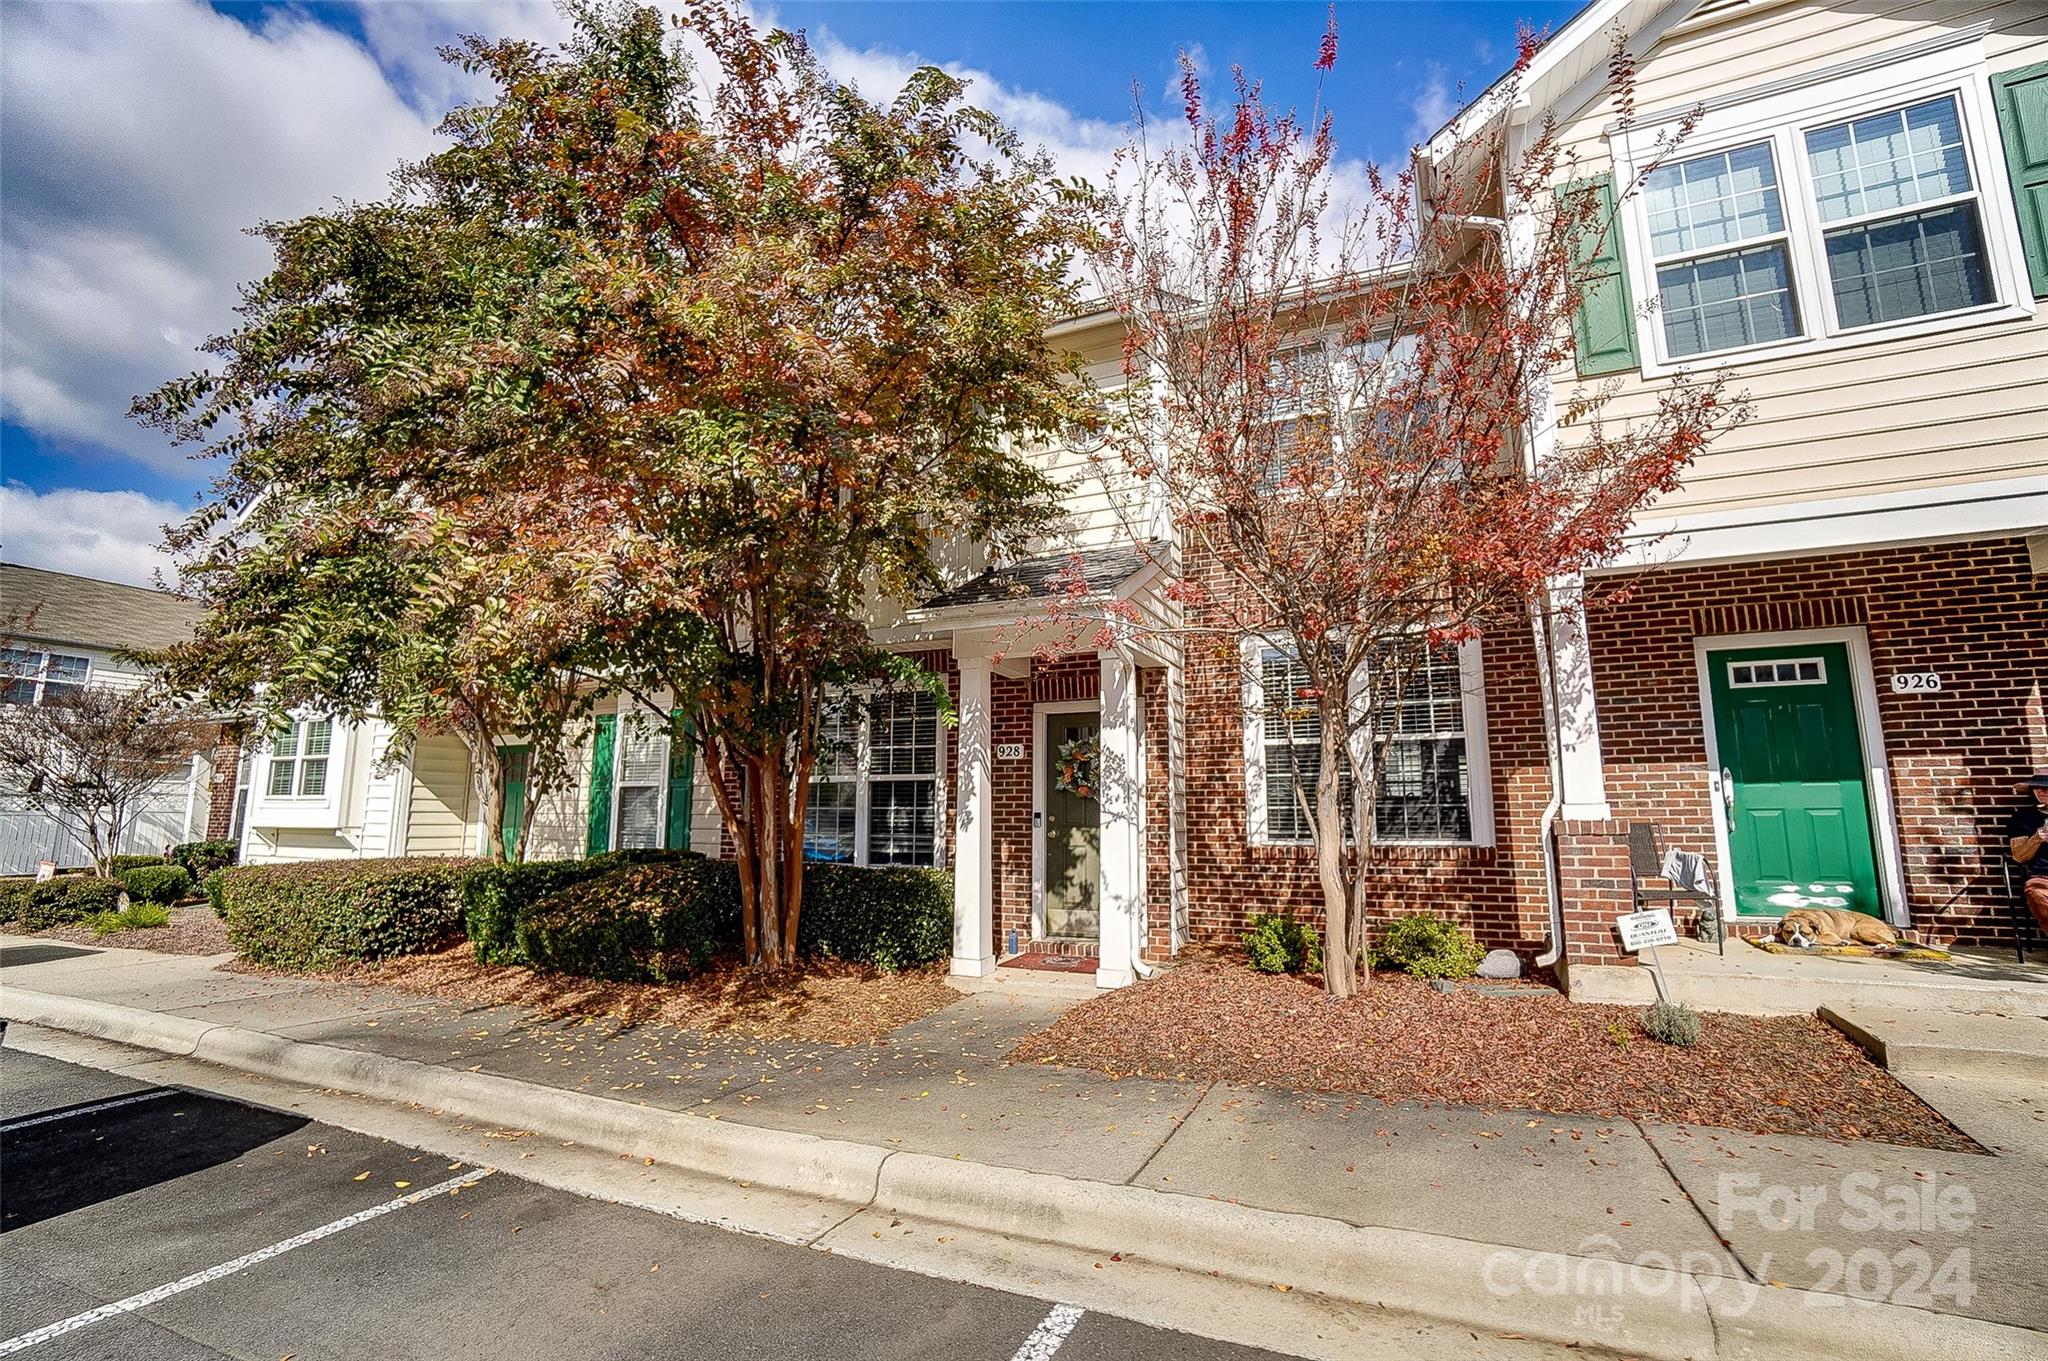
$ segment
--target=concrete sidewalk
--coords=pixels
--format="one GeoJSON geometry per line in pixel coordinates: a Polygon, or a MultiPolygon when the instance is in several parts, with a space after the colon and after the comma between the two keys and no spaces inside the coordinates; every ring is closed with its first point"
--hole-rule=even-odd
{"type": "MultiPolygon", "coordinates": [[[[1811,1305],[1796,1323],[1827,1337],[1867,1313],[1900,1339],[1898,1316],[1956,1336],[1956,1354],[1990,1354],[1966,1318],[2042,1331],[2007,1335],[2015,1355],[2048,1355],[2048,1119],[2034,1085],[1927,1078],[1914,1088],[1995,1153],[1994,1157],[1518,1111],[1403,1105],[1210,1084],[1121,1079],[1075,1069],[1005,1066],[1002,1053],[1086,993],[987,987],[872,1046],[788,1045],[653,1026],[537,1020],[512,1008],[468,1009],[382,988],[219,971],[214,960],[109,950],[50,958],[44,942],[0,944],[0,1014],[21,1018],[12,1000],[44,994],[154,1013],[167,1030],[271,1037],[264,1055],[345,1051],[524,1083],[535,1110],[559,1092],[830,1141],[829,1147],[917,1155],[985,1169],[993,1186],[1029,1171],[1033,1193],[1073,1198],[1073,1218],[1114,1221],[1119,1189],[1160,1193],[1130,1203],[1190,1216],[1231,1207],[1264,1215],[1230,1242],[1267,1225],[1305,1250],[1325,1225],[1463,1247],[1475,1273],[1440,1285],[1505,1328],[1541,1301],[1599,1343],[1626,1275],[1668,1269],[1724,1288],[1754,1322],[1787,1296],[1811,1305]],[[1825,1312],[1847,1296],[1892,1304],[1825,1312]]],[[[1630,1333],[1635,1324],[1612,1320],[1616,1349],[1674,1355],[1799,1354],[1730,1347],[1724,1318],[1697,1345],[1681,1336],[1662,1352],[1630,1333]]],[[[969,1226],[1003,1233],[999,1204],[969,1226]]],[[[1125,1243],[1158,1257],[1161,1245],[1125,1243]]]]}

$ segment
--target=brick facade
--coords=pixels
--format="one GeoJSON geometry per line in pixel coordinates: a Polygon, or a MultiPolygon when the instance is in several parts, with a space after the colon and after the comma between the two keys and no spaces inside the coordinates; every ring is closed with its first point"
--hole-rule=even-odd
{"type": "MultiPolygon", "coordinates": [[[[1550,788],[1533,642],[1525,631],[1482,640],[1495,844],[1471,847],[1378,847],[1368,922],[1379,925],[1403,913],[1427,910],[1455,918],[1487,948],[1508,947],[1528,957],[1547,940],[1547,903],[1538,825],[1550,788]]],[[[1235,645],[1191,644],[1187,664],[1187,865],[1191,938],[1230,941],[1242,933],[1251,912],[1281,909],[1320,918],[1321,901],[1313,850],[1306,845],[1256,846],[1249,843],[1241,663],[1235,645]]]]}
{"type": "Polygon", "coordinates": [[[218,730],[212,756],[205,837],[210,840],[224,840],[234,836],[234,820],[241,747],[240,729],[225,725],[218,730]]]}
{"type": "Polygon", "coordinates": [[[1992,946],[2011,940],[1999,855],[2000,828],[2017,799],[2010,786],[2026,769],[2048,762],[2048,589],[2033,571],[2023,537],[1647,572],[1629,580],[1626,594],[1591,606],[1588,621],[1608,796],[1614,818],[1659,823],[1667,843],[1714,848],[1694,641],[1704,636],[1855,626],[1867,634],[1913,927],[1932,940],[1992,946]],[[1939,694],[1893,694],[1887,677],[1922,670],[1942,676],[1939,694]]]}

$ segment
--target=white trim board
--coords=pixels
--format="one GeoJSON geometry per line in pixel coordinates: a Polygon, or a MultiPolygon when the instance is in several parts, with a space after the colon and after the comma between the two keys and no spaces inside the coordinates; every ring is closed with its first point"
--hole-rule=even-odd
{"type": "Polygon", "coordinates": [[[2011,479],[1885,492],[1853,497],[1778,503],[1760,507],[1638,521],[1621,556],[1589,575],[1668,565],[1698,565],[2035,533],[2048,526],[2048,474],[2011,479]]]}
{"type": "Polygon", "coordinates": [[[1800,647],[1820,643],[1845,644],[1849,656],[1851,688],[1863,752],[1876,861],[1887,923],[1899,928],[1910,927],[1911,919],[1873,669],[1865,630],[1861,627],[1695,636],[1694,649],[1708,791],[1716,845],[1718,887],[1731,919],[1758,922],[1775,920],[1766,914],[1737,915],[1730,838],[1713,711],[1708,654],[1712,651],[1746,648],[1800,647]]]}

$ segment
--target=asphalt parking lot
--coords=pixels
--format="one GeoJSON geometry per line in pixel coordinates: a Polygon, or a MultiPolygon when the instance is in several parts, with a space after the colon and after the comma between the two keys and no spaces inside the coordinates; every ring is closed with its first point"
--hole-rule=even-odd
{"type": "Polygon", "coordinates": [[[1004,1292],[932,1279],[586,1198],[277,1111],[0,1048],[0,1356],[168,1361],[345,1358],[945,1358],[952,1360],[1179,1358],[1242,1361],[1272,1355],[1004,1292]]]}

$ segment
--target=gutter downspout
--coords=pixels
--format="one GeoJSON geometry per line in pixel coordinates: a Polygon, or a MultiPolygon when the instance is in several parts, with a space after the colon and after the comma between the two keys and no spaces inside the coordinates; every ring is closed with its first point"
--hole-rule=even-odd
{"type": "MultiPolygon", "coordinates": [[[[1564,950],[1564,920],[1555,828],[1564,801],[1561,747],[1561,724],[1556,701],[1555,661],[1549,624],[1550,592],[1546,587],[1541,600],[1530,605],[1531,634],[1537,650],[1539,688],[1543,712],[1550,794],[1538,824],[1548,912],[1549,936],[1545,949],[1532,961],[1537,968],[1550,968],[1558,962],[1564,950]]],[[[1504,254],[1511,248],[1510,224],[1502,217],[1471,215],[1446,215],[1447,222],[1493,232],[1499,236],[1504,254]]],[[[1526,459],[1533,473],[1537,442],[1533,428],[1523,429],[1526,459]]]]}

